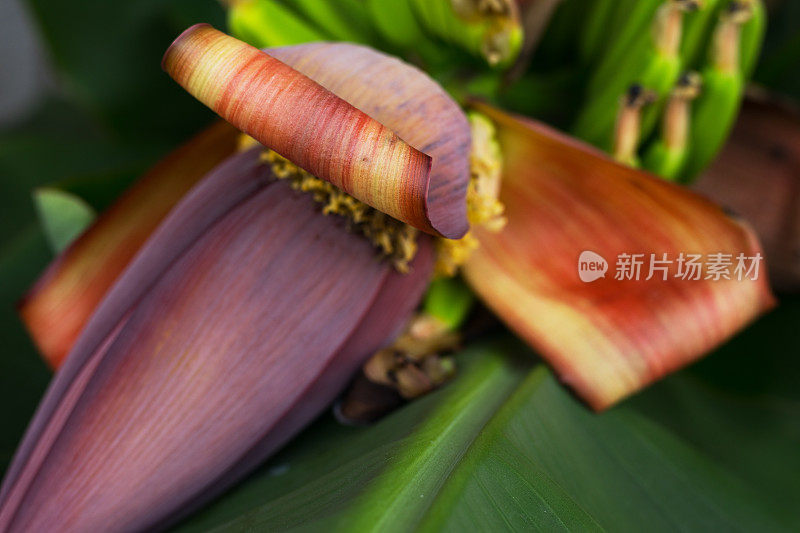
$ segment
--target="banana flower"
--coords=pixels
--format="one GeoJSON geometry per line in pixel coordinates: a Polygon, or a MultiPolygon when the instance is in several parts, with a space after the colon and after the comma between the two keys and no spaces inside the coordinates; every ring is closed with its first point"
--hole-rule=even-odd
{"type": "MultiPolygon", "coordinates": [[[[68,351],[6,475],[0,499],[0,530],[111,531],[160,527],[222,491],[277,449],[332,402],[364,360],[399,333],[428,286],[433,265],[432,238],[421,234],[410,245],[379,210],[354,210],[364,221],[320,212],[346,199],[331,194],[326,205],[275,175],[286,167],[265,162],[260,146],[235,154],[236,135],[229,126],[214,126],[161,163],[54,263],[23,303],[22,314],[53,365],[68,351]],[[362,233],[382,223],[389,228],[373,237],[398,237],[391,244],[416,248],[404,275],[389,261],[380,261],[374,245],[362,233]],[[50,331],[48,324],[75,311],[84,326],[50,331]],[[133,256],[120,248],[139,248],[133,256]]],[[[289,97],[280,113],[263,124],[303,153],[287,151],[323,175],[335,175],[344,189],[357,190],[383,209],[431,231],[457,236],[467,230],[465,194],[469,177],[469,126],[461,109],[423,72],[364,48],[336,45],[273,52],[290,62],[305,63],[307,74],[320,67],[319,79],[370,112],[370,116],[280,61],[255,50],[251,52],[275,65],[276,94],[289,97]],[[377,179],[394,176],[393,189],[377,179]],[[289,137],[306,129],[305,140],[289,137]],[[340,55],[338,67],[326,54],[340,55]],[[395,131],[421,148],[411,148],[395,131]]],[[[184,53],[215,49],[194,39],[214,38],[223,49],[240,49],[241,43],[203,25],[187,31],[165,55],[165,69],[184,53]]],[[[240,94],[237,107],[250,99],[240,94]]]]}
{"type": "MultiPolygon", "coordinates": [[[[59,368],[8,470],[0,494],[0,531],[107,531],[164,528],[229,487],[286,442],[331,403],[364,361],[401,332],[431,279],[436,252],[452,242],[479,242],[464,271],[474,288],[508,325],[535,346],[588,403],[600,409],[706,352],[772,304],[766,280],[681,283],[599,281],[589,286],[577,279],[577,250],[585,247],[601,254],[641,250],[757,253],[758,245],[749,230],[694,194],[619,165],[555,132],[484,106],[480,108],[496,125],[505,163],[500,197],[506,204],[507,227],[497,234],[469,225],[468,196],[482,186],[470,157],[490,140],[471,135],[468,118],[440,87],[417,69],[359,45],[315,43],[261,52],[202,24],[186,30],[166,53],[162,67],[183,87],[261,145],[236,152],[236,133],[229,125],[214,126],[164,160],[52,264],[21,305],[22,317],[48,361],[59,368]]],[[[499,175],[497,167],[478,176],[499,175]]]]}

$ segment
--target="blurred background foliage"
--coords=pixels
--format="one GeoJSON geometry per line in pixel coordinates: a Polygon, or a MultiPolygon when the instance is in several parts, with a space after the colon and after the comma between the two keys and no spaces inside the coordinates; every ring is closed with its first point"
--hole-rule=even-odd
{"type": "MultiPolygon", "coordinates": [[[[800,452],[800,335],[800,297],[781,294],[781,306],[705,360],[667,379],[601,416],[590,414],[564,391],[534,356],[515,344],[489,344],[467,350],[459,378],[450,386],[404,408],[370,428],[344,428],[326,415],[243,485],[185,524],[186,530],[306,527],[314,529],[366,519],[390,529],[465,525],[483,519],[482,525],[511,527],[654,528],[797,529],[800,525],[800,452]]],[[[163,52],[178,33],[194,22],[209,22],[220,29],[226,27],[224,8],[213,0],[72,0],[13,1],[22,29],[2,36],[1,77],[16,76],[22,63],[41,62],[20,112],[10,114],[0,126],[0,346],[0,470],[4,469],[50,377],[17,318],[14,305],[52,257],[31,196],[35,188],[50,184],[78,194],[92,210],[102,210],[134,179],[167,152],[213,119],[211,112],[187,96],[158,66],[163,52]],[[36,40],[23,47],[27,30],[36,40]]],[[[800,99],[800,4],[792,0],[774,3],[770,29],[755,80],[789,98],[800,99]]],[[[542,76],[525,78],[510,91],[530,98],[513,98],[518,110],[558,123],[574,95],[576,73],[561,64],[544,65],[542,76]]],[[[492,76],[463,76],[462,72],[483,68],[463,56],[459,69],[444,68],[438,77],[459,96],[493,82],[492,76]]],[[[542,47],[564,46],[545,37],[542,47]]]]}
{"type": "Polygon", "coordinates": [[[800,98],[800,50],[800,3],[789,0],[779,0],[772,3],[772,8],[769,30],[767,34],[765,44],[755,76],[756,81],[763,84],[773,90],[793,98],[797,104],[800,98]]]}

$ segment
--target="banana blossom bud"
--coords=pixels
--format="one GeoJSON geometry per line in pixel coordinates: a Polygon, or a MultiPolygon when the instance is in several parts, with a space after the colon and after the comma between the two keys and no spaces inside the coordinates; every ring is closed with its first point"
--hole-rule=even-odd
{"type": "MultiPolygon", "coordinates": [[[[0,492],[0,531],[105,531],[162,528],[227,488],[286,442],[331,403],[366,359],[396,339],[415,309],[434,269],[434,237],[462,238],[469,229],[466,198],[470,179],[470,127],[465,115],[440,87],[417,69],[357,45],[316,43],[260,52],[203,24],[183,33],[165,55],[164,69],[192,94],[262,145],[233,155],[231,131],[220,125],[174,155],[196,169],[164,163],[140,187],[141,195],[123,200],[61,256],[24,302],[23,315],[37,338],[51,334],[41,324],[70,308],[59,297],[82,298],[95,276],[104,279],[85,299],[70,331],[37,343],[56,355],[68,352],[18,450],[0,492]],[[376,257],[375,243],[347,229],[362,222],[323,214],[318,199],[330,199],[320,180],[349,194],[350,199],[421,231],[407,275],[376,257]],[[106,245],[119,228],[131,244],[127,256],[110,254],[106,245]],[[225,147],[202,160],[205,135],[217,135],[225,147]],[[149,221],[147,200],[166,191],[160,214],[149,221]],[[148,226],[134,232],[113,213],[136,216],[148,226]],[[75,275],[93,261],[105,266],[86,277],[75,275]],[[169,185],[179,176],[184,188],[169,185]]],[[[543,127],[478,106],[497,126],[505,163],[500,194],[508,224],[499,234],[472,227],[479,244],[464,269],[473,288],[518,334],[539,349],[560,374],[592,406],[599,410],[709,350],[773,303],[765,280],[682,283],[601,279],[589,284],[578,280],[578,253],[589,249],[610,259],[622,252],[759,252],[758,244],[749,230],[694,194],[626,167],[543,127]]]]}
{"type": "MultiPolygon", "coordinates": [[[[317,200],[278,175],[283,167],[265,160],[263,146],[236,153],[230,127],[216,126],[166,160],[71,247],[29,295],[22,309],[30,325],[58,319],[70,307],[59,296],[75,297],[93,285],[84,267],[95,260],[106,267],[88,273],[102,282],[83,298],[76,341],[61,333],[38,345],[49,347],[55,365],[64,349],[68,351],[7,472],[0,497],[0,531],[106,531],[162,528],[230,486],[286,442],[331,403],[366,359],[399,335],[421,298],[433,272],[433,238],[420,234],[406,275],[379,258],[374,244],[347,226],[355,221],[323,213],[317,200]],[[104,245],[122,235],[130,245],[124,255],[104,245]],[[149,204],[164,192],[156,210],[149,204]]],[[[467,230],[465,197],[469,176],[470,132],[465,115],[441,88],[420,71],[369,49],[350,45],[319,45],[274,51],[276,57],[240,47],[240,43],[206,26],[195,26],[182,35],[165,55],[165,69],[194,88],[197,78],[214,80],[202,90],[220,90],[210,102],[224,106],[231,121],[316,174],[429,232],[457,236],[467,230]],[[252,125],[241,111],[251,105],[252,125]]]]}

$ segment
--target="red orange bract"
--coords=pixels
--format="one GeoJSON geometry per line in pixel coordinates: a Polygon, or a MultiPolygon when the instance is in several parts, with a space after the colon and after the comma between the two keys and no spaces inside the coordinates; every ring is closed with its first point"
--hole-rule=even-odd
{"type": "Polygon", "coordinates": [[[498,234],[475,230],[482,244],[465,267],[467,279],[492,309],[555,368],[560,378],[595,409],[603,409],[654,381],[704,355],[774,305],[763,264],[758,279],[703,279],[696,281],[676,279],[676,264],[671,265],[666,282],[661,274],[646,281],[646,270],[639,280],[615,280],[614,263],[620,254],[669,255],[674,261],[680,253],[756,255],[761,249],[752,230],[703,198],[683,188],[615,162],[599,152],[533,121],[516,118],[483,105],[479,108],[497,123],[506,165],[500,199],[506,204],[507,227],[498,234]],[[606,277],[587,284],[578,278],[578,260],[583,250],[598,253],[611,264],[606,277]]]}

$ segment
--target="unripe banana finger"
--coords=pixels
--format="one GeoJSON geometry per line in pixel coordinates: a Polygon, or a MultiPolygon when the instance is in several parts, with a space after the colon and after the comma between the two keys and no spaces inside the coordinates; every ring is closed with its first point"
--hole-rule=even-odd
{"type": "Polygon", "coordinates": [[[594,3],[587,12],[586,19],[580,39],[579,44],[579,53],[580,59],[583,64],[590,64],[596,61],[596,59],[602,55],[608,43],[608,30],[610,21],[613,15],[615,4],[614,0],[595,0],[594,3]]]}
{"type": "Polygon", "coordinates": [[[711,63],[702,71],[704,90],[694,109],[691,134],[692,143],[685,167],[681,174],[682,180],[688,183],[707,167],[721,149],[733,126],[743,98],[745,80],[741,67],[742,56],[741,51],[742,27],[753,17],[752,4],[745,1],[733,0],[725,7],[715,30],[711,45],[711,63]]]}
{"type": "Polygon", "coordinates": [[[690,141],[691,119],[691,109],[692,101],[698,97],[701,91],[702,80],[699,74],[695,72],[690,72],[683,75],[673,90],[665,109],[663,116],[660,136],[647,150],[643,159],[643,164],[646,169],[670,181],[676,180],[682,170],[687,158],[690,141]]]}
{"type": "Polygon", "coordinates": [[[366,5],[359,0],[354,2],[346,0],[280,0],[285,7],[294,11],[335,40],[361,43],[366,44],[375,44],[376,36],[372,29],[366,5]]]}
{"type": "Polygon", "coordinates": [[[461,47],[474,55],[482,57],[492,66],[505,67],[511,64],[516,58],[522,46],[523,34],[517,5],[514,0],[495,0],[490,2],[478,0],[411,0],[415,13],[422,24],[430,33],[443,40],[461,47]]]}
{"type": "Polygon", "coordinates": [[[329,39],[329,37],[274,0],[234,0],[229,3],[228,18],[228,25],[231,32],[234,36],[258,48],[279,47],[329,39]]]}

